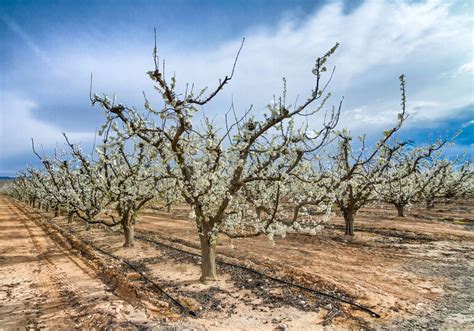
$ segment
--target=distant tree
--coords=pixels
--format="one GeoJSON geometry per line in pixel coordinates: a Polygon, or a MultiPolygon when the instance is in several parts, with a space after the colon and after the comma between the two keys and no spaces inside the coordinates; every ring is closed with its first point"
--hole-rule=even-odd
{"type": "Polygon", "coordinates": [[[109,136],[110,125],[105,125],[104,144],[97,148],[99,169],[101,169],[98,180],[98,187],[105,195],[111,206],[117,214],[118,218],[112,213],[104,212],[112,221],[111,225],[121,224],[125,237],[124,247],[134,246],[134,226],[138,212],[159,193],[173,190],[174,182],[170,177],[161,171],[160,163],[156,163],[156,155],[148,152],[148,146],[129,137],[125,139],[119,135],[114,137],[109,136]],[[130,147],[127,149],[127,142],[130,147]]]}
{"type": "Polygon", "coordinates": [[[96,219],[99,214],[107,208],[110,203],[106,198],[104,191],[98,189],[98,180],[101,169],[100,165],[82,151],[80,147],[70,144],[64,134],[67,143],[70,148],[69,152],[64,151],[59,154],[56,150],[53,156],[41,156],[35,149],[33,141],[32,146],[34,154],[38,157],[44,169],[38,169],[31,167],[27,169],[32,180],[31,184],[38,189],[42,189],[45,193],[44,196],[46,199],[53,200],[57,206],[62,206],[68,213],[68,219],[71,220],[75,216],[88,223],[97,223],[96,219]]]}
{"type": "Polygon", "coordinates": [[[442,184],[443,186],[443,197],[446,202],[450,202],[452,199],[465,196],[472,192],[472,187],[474,176],[474,171],[470,160],[461,161],[463,160],[453,160],[447,170],[447,174],[442,184]]]}
{"type": "Polygon", "coordinates": [[[74,216],[89,224],[101,224],[111,227],[120,225],[124,231],[125,241],[124,246],[129,247],[134,245],[134,225],[138,211],[149,201],[154,198],[156,192],[162,190],[169,190],[173,183],[169,181],[163,183],[167,176],[161,176],[158,172],[159,166],[146,150],[146,145],[142,143],[136,143],[130,138],[126,138],[109,135],[111,126],[106,124],[103,143],[96,148],[97,159],[85,154],[78,145],[72,144],[65,134],[64,136],[69,150],[69,154],[64,153],[60,155],[56,152],[53,157],[42,157],[33,149],[35,153],[41,161],[44,167],[43,171],[32,168],[28,169],[33,186],[44,191],[49,203],[55,206],[63,206],[68,212],[69,221],[74,216]],[[130,142],[130,149],[126,149],[126,142],[130,142]]]}
{"type": "Polygon", "coordinates": [[[429,183],[429,181],[420,179],[420,172],[424,165],[429,162],[429,158],[435,151],[438,155],[441,149],[446,145],[447,139],[440,139],[436,143],[425,147],[407,148],[402,149],[393,159],[387,169],[383,174],[380,182],[375,188],[376,199],[383,202],[391,204],[396,208],[398,217],[405,217],[405,211],[408,206],[415,202],[419,202],[422,192],[429,183]]]}
{"type": "Polygon", "coordinates": [[[31,179],[27,175],[20,171],[17,175],[14,180],[9,182],[2,186],[1,193],[12,197],[20,201],[27,203],[33,207],[38,206],[38,208],[41,208],[42,200],[41,192],[37,192],[39,191],[31,185],[31,179]]]}
{"type": "Polygon", "coordinates": [[[474,175],[470,161],[466,161],[460,164],[456,160],[452,161],[448,159],[436,158],[432,162],[426,163],[419,176],[419,181],[425,182],[421,195],[422,199],[425,201],[427,209],[431,209],[434,207],[437,200],[449,200],[455,197],[460,197],[472,190],[472,180],[474,175]]]}
{"type": "MultiPolygon", "coordinates": [[[[357,146],[353,143],[353,138],[347,130],[337,131],[338,145],[337,152],[330,156],[331,161],[327,171],[332,177],[331,185],[335,195],[335,201],[343,216],[345,223],[345,235],[354,236],[354,222],[357,212],[364,206],[379,199],[376,188],[384,183],[384,178],[391,168],[397,157],[402,154],[409,141],[395,141],[393,138],[408,116],[406,112],[406,96],[404,75],[400,78],[401,100],[401,111],[398,115],[397,122],[394,127],[385,131],[382,138],[377,141],[373,147],[367,147],[365,136],[360,137],[357,146]]],[[[417,164],[423,159],[428,157],[445,143],[440,140],[412,158],[408,158],[409,162],[402,168],[403,172],[398,172],[397,176],[400,180],[416,170],[417,164]]]]}

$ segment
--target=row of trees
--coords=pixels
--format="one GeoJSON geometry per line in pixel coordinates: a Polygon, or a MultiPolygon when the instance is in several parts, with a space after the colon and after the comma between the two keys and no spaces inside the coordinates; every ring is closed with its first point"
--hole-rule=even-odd
{"type": "Polygon", "coordinates": [[[319,127],[310,126],[327,105],[331,94],[326,91],[336,68],[327,71],[328,61],[337,48],[338,44],[316,60],[313,70],[314,87],[303,102],[290,105],[286,99],[286,79],[280,97],[270,104],[262,117],[256,116],[250,107],[239,117],[233,106],[222,116],[222,125],[203,114],[203,107],[212,101],[233,78],[242,43],[236,57],[230,74],[219,80],[215,89],[209,92],[206,88],[197,93],[187,83],[179,93],[176,76],[167,77],[158,57],[156,44],[153,57],[155,66],[148,74],[163,102],[155,109],[145,95],[144,110],[139,110],[119,103],[105,95],[90,94],[92,104],[101,106],[105,112],[105,123],[99,133],[102,140],[89,155],[65,138],[65,150],[48,157],[33,151],[41,161],[42,168],[29,167],[19,175],[9,189],[10,194],[37,206],[66,211],[70,220],[75,217],[87,223],[100,223],[109,226],[122,226],[125,237],[125,246],[133,246],[133,228],[138,212],[152,201],[159,201],[162,207],[177,203],[187,203],[191,209],[190,218],[195,224],[201,245],[202,261],[202,282],[216,280],[216,246],[220,232],[232,237],[254,236],[265,234],[272,240],[275,235],[283,236],[288,232],[315,233],[330,216],[333,206],[337,206],[344,217],[346,235],[353,235],[355,215],[361,207],[376,200],[394,204],[402,217],[404,208],[414,202],[425,199],[430,207],[436,199],[472,193],[472,169],[468,161],[460,166],[439,156],[447,141],[441,139],[427,146],[415,147],[408,141],[398,141],[395,136],[407,118],[404,76],[400,77],[402,100],[396,123],[370,148],[363,137],[356,139],[346,130],[336,130],[343,100],[325,112],[319,127]]]}

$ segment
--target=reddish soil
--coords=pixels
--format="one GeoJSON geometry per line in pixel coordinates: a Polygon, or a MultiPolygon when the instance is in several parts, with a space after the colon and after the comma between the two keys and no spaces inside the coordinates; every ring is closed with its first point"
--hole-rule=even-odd
{"type": "MultiPolygon", "coordinates": [[[[472,252],[474,248],[474,202],[470,200],[439,206],[431,210],[416,208],[409,210],[405,218],[396,217],[396,211],[390,206],[375,206],[361,210],[356,219],[356,235],[352,238],[345,238],[343,234],[343,219],[335,216],[320,234],[315,236],[290,235],[283,239],[276,239],[273,247],[265,237],[232,240],[222,235],[218,247],[218,253],[238,257],[243,260],[253,259],[262,263],[292,267],[312,276],[317,282],[337,289],[383,315],[381,320],[368,320],[369,325],[391,325],[394,321],[425,318],[429,320],[439,321],[438,325],[474,325],[473,313],[474,263],[472,252]],[[460,307],[449,307],[456,300],[460,307]]],[[[152,231],[164,237],[197,246],[198,240],[192,224],[186,220],[186,208],[180,206],[170,215],[163,213],[156,215],[148,214],[141,217],[137,229],[152,231]]],[[[354,312],[358,316],[365,319],[365,315],[354,312]]]]}
{"type": "Polygon", "coordinates": [[[144,309],[135,307],[113,294],[111,289],[97,278],[96,271],[81,258],[71,250],[59,245],[48,236],[44,230],[23,213],[9,200],[0,196],[0,329],[44,329],[98,328],[105,325],[126,328],[146,322],[147,318],[144,309]]]}
{"type": "Polygon", "coordinates": [[[89,229],[77,222],[68,224],[64,216],[52,219],[51,214],[42,213],[0,196],[0,328],[40,327],[53,328],[79,328],[102,327],[136,329],[167,326],[175,329],[220,330],[271,330],[288,328],[292,330],[315,330],[325,326],[402,329],[425,328],[474,328],[473,280],[474,214],[473,201],[461,201],[427,211],[422,208],[412,208],[405,219],[397,218],[391,207],[372,206],[361,211],[356,220],[356,234],[354,238],[344,238],[341,219],[337,216],[316,236],[289,235],[272,245],[263,237],[231,240],[222,235],[217,248],[221,260],[250,267],[266,274],[349,299],[365,306],[380,314],[382,318],[375,318],[355,307],[272,281],[264,277],[236,268],[219,265],[220,280],[216,284],[204,285],[199,283],[199,258],[161,245],[166,244],[191,253],[198,253],[198,240],[193,224],[186,220],[187,209],[180,205],[169,214],[150,210],[142,214],[137,225],[137,238],[135,248],[122,248],[123,234],[96,225],[89,229]],[[183,305],[197,313],[197,318],[192,318],[141,277],[141,272],[183,305]],[[131,270],[124,262],[136,268],[131,270]]]}

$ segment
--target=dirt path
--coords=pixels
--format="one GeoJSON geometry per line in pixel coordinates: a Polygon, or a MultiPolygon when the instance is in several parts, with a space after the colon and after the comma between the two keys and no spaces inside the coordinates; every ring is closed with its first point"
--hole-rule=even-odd
{"type": "Polygon", "coordinates": [[[27,217],[9,200],[0,196],[0,329],[38,328],[59,329],[110,327],[119,327],[134,329],[147,320],[143,309],[136,308],[111,293],[111,289],[98,280],[93,270],[81,259],[71,252],[57,245],[43,230],[27,217]]]}

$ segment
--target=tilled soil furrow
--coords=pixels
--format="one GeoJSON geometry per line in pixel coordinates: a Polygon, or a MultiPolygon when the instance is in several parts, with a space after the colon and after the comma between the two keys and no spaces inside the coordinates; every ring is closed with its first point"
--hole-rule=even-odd
{"type": "Polygon", "coordinates": [[[114,326],[120,326],[135,329],[149,322],[143,308],[135,307],[115,296],[95,275],[95,271],[88,268],[86,264],[64,247],[57,244],[23,212],[9,200],[0,197],[0,232],[11,240],[0,242],[1,249],[7,253],[1,257],[5,264],[0,264],[0,286],[0,328],[50,328],[69,329],[114,326]],[[115,307],[116,314],[109,314],[110,307],[115,307]]]}
{"type": "Polygon", "coordinates": [[[65,316],[52,316],[54,311],[65,310],[71,317],[66,325],[87,327],[106,326],[134,328],[151,327],[150,321],[157,321],[164,308],[181,314],[177,323],[169,315],[158,324],[179,329],[184,326],[202,330],[254,329],[265,330],[285,329],[312,330],[327,325],[346,328],[383,328],[394,329],[433,328],[472,325],[472,296],[467,289],[472,288],[472,234],[469,228],[436,220],[436,213],[447,214],[454,220],[465,216],[438,211],[432,213],[433,220],[424,222],[412,217],[402,220],[395,218],[392,213],[377,209],[364,211],[358,225],[361,229],[354,238],[342,237],[339,220],[316,236],[289,235],[272,248],[263,237],[230,241],[224,236],[218,247],[219,257],[279,278],[355,300],[381,314],[382,318],[376,319],[359,310],[333,300],[324,299],[273,281],[268,277],[223,263],[219,264],[219,281],[208,285],[199,283],[200,267],[199,244],[191,224],[161,213],[157,216],[150,212],[139,218],[134,248],[123,248],[123,232],[99,226],[85,226],[79,222],[68,223],[65,217],[37,211],[22,204],[7,204],[6,208],[0,207],[0,220],[10,220],[0,223],[0,239],[16,234],[15,243],[0,245],[1,258],[0,271],[15,269],[14,264],[29,270],[29,279],[3,280],[0,295],[0,327],[6,315],[21,316],[31,326],[48,327],[65,316]],[[176,309],[171,302],[163,306],[164,295],[150,285],[150,280],[199,316],[193,319],[176,309]],[[142,324],[129,316],[134,307],[119,302],[113,294],[144,308],[142,324]],[[107,284],[93,285],[98,277],[107,284]]]}

